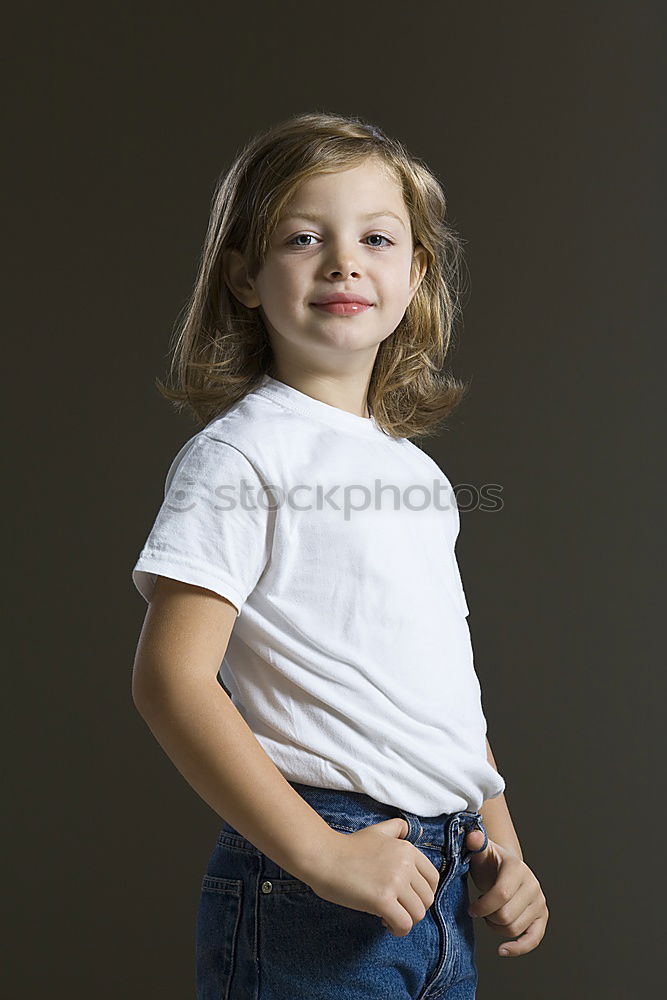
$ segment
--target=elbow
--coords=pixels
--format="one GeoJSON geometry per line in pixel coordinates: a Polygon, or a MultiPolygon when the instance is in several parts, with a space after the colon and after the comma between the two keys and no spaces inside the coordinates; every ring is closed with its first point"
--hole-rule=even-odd
{"type": "Polygon", "coordinates": [[[143,715],[142,706],[142,696],[137,685],[133,679],[131,687],[131,696],[134,707],[138,711],[140,715],[143,715]]]}
{"type": "Polygon", "coordinates": [[[154,697],[146,678],[141,672],[134,669],[131,684],[131,696],[134,706],[140,715],[144,716],[147,705],[154,697]]]}

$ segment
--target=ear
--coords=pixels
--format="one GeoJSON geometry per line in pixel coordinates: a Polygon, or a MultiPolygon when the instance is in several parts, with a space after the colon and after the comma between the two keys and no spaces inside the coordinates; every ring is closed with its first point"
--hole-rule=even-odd
{"type": "Polygon", "coordinates": [[[412,278],[410,285],[410,301],[412,300],[426,273],[428,265],[428,257],[425,248],[419,244],[414,249],[411,274],[412,278]]]}
{"type": "Polygon", "coordinates": [[[248,275],[246,261],[240,251],[235,249],[223,251],[222,267],[224,280],[232,293],[243,304],[249,308],[255,308],[260,305],[261,301],[255,289],[254,283],[248,275]]]}

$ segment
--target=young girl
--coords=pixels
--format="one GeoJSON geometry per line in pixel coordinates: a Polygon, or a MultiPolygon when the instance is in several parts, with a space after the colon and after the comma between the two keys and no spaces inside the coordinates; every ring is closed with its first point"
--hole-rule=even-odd
{"type": "Polygon", "coordinates": [[[224,820],[202,879],[196,929],[196,979],[198,1000],[324,1000],[475,997],[477,977],[472,912],[511,940],[503,946],[514,955],[532,950],[543,936],[548,912],[538,881],[524,862],[488,741],[467,621],[468,609],[454,552],[460,521],[452,486],[437,464],[409,438],[432,435],[461,400],[466,387],[442,370],[454,322],[460,241],[445,222],[445,198],[436,177],[398,142],[356,118],[304,113],[254,137],[218,184],[197,282],[174,352],[175,386],[160,386],[165,397],[190,408],[203,426],[177,454],[167,476],[163,503],[134,568],[133,581],[149,605],[134,664],[133,698],[150,729],[187,781],[224,820]],[[468,871],[482,894],[469,912],[468,871]]]}

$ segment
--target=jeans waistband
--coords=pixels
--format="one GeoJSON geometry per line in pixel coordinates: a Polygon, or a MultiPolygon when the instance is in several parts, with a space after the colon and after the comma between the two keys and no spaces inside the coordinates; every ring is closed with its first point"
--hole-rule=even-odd
{"type": "Polygon", "coordinates": [[[406,820],[409,830],[405,839],[419,847],[430,847],[438,849],[449,855],[460,852],[462,840],[472,829],[480,829],[484,834],[484,844],[475,853],[484,850],[488,843],[488,837],[480,813],[467,810],[427,817],[418,815],[388,804],[380,802],[364,793],[325,788],[289,781],[290,785],[328,822],[354,830],[398,816],[406,820]]]}

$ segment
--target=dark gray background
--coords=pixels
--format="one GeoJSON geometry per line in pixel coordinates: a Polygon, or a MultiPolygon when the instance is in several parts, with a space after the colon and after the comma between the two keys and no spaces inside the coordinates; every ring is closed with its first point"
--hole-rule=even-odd
{"type": "Polygon", "coordinates": [[[469,289],[451,366],[473,386],[447,431],[425,445],[455,485],[502,484],[503,510],[464,512],[458,551],[491,740],[523,851],[546,893],[552,917],[541,946],[526,956],[502,961],[494,954],[501,938],[477,920],[480,998],[645,997],[663,976],[661,869],[663,839],[664,593],[664,139],[659,103],[665,89],[662,4],[629,3],[432,5],[331,7],[307,4],[139,6],[31,5],[6,25],[11,95],[4,161],[10,217],[5,233],[7,400],[6,462],[10,551],[15,557],[7,615],[5,925],[7,996],[88,998],[193,997],[194,920],[199,884],[220,820],[179,775],[134,708],[130,692],[132,662],[145,607],[129,576],[162,497],[163,478],[177,449],[197,428],[159,397],[153,379],[165,375],[169,335],[193,284],[215,179],[253,132],[298,111],[323,110],[361,115],[399,137],[438,174],[449,198],[449,219],[465,240],[469,289]]]}

